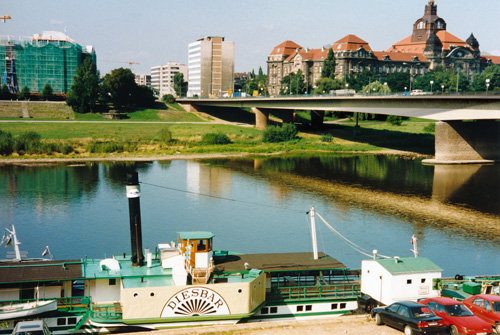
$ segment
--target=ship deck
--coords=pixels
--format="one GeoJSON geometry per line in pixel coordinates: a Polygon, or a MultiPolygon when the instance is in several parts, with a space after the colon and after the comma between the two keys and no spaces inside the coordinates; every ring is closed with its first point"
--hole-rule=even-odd
{"type": "Polygon", "coordinates": [[[274,253],[252,254],[234,254],[219,252],[214,256],[215,264],[215,272],[235,272],[246,271],[252,269],[258,269],[267,272],[296,271],[312,270],[335,269],[346,269],[345,265],[337,260],[323,253],[318,253],[319,259],[315,260],[312,252],[294,253],[274,253]],[[246,270],[245,266],[246,262],[248,264],[246,270]]]}

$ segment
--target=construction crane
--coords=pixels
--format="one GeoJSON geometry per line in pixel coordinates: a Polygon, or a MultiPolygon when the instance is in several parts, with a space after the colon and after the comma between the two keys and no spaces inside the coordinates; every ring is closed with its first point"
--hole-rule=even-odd
{"type": "Polygon", "coordinates": [[[129,62],[123,61],[107,60],[100,60],[98,61],[104,62],[121,63],[128,63],[130,67],[131,72],[133,68],[133,64],[139,65],[141,64],[136,62],[130,61],[129,62]]]}
{"type": "Polygon", "coordinates": [[[9,15],[3,15],[5,16],[0,16],[0,18],[3,22],[4,23],[5,23],[7,19],[11,19],[11,16],[9,15]]]}

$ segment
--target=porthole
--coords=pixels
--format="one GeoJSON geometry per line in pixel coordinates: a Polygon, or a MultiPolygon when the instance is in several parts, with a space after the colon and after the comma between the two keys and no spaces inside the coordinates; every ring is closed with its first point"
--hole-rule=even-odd
{"type": "Polygon", "coordinates": [[[154,291],[153,293],[152,291],[150,294],[151,297],[154,297],[155,295],[154,291]]]}
{"type": "Polygon", "coordinates": [[[242,293],[242,289],[238,289],[238,293],[242,293]]]}

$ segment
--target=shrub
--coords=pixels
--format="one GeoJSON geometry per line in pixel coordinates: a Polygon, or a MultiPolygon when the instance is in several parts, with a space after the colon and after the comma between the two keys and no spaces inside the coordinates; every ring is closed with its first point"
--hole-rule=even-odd
{"type": "Polygon", "coordinates": [[[108,142],[92,141],[86,146],[86,150],[91,153],[106,153],[119,152],[123,152],[124,150],[124,144],[115,142],[108,142]]]}
{"type": "Polygon", "coordinates": [[[17,137],[14,142],[14,151],[20,154],[26,153],[33,154],[40,153],[40,143],[41,135],[33,131],[26,131],[17,137]]]}
{"type": "Polygon", "coordinates": [[[175,97],[171,94],[167,94],[162,96],[161,100],[166,103],[172,103],[176,102],[176,101],[175,97]]]}
{"type": "Polygon", "coordinates": [[[387,122],[391,124],[391,125],[395,125],[399,126],[403,123],[402,118],[403,117],[394,115],[389,115],[387,118],[387,122]]]}
{"type": "Polygon", "coordinates": [[[287,141],[291,140],[295,138],[298,132],[298,130],[296,126],[292,124],[286,124],[282,127],[276,126],[270,126],[264,131],[263,136],[263,142],[280,142],[287,141]]]}
{"type": "Polygon", "coordinates": [[[165,143],[167,143],[171,141],[172,139],[172,134],[168,127],[164,127],[166,128],[162,128],[156,135],[160,142],[165,143]]]}
{"type": "Polygon", "coordinates": [[[333,140],[333,136],[331,134],[327,133],[328,134],[322,134],[320,139],[321,139],[322,142],[332,142],[333,140]]]}
{"type": "Polygon", "coordinates": [[[12,134],[8,132],[4,132],[0,130],[0,155],[10,155],[13,151],[13,143],[14,143],[13,139],[12,134]]]}
{"type": "Polygon", "coordinates": [[[231,143],[231,141],[227,135],[222,133],[207,133],[202,136],[202,142],[203,142],[207,144],[217,144],[215,145],[223,144],[227,144],[231,143]]]}

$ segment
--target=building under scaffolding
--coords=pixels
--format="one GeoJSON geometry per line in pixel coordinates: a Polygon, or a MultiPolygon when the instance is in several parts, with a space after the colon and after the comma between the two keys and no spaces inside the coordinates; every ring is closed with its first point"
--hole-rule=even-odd
{"type": "Polygon", "coordinates": [[[42,34],[35,34],[32,39],[20,39],[16,40],[6,37],[0,37],[0,62],[1,84],[8,86],[10,92],[14,93],[18,92],[26,85],[32,93],[41,92],[47,83],[52,87],[54,93],[66,94],[71,88],[77,67],[81,64],[86,57],[90,57],[96,64],[96,55],[92,46],[82,47],[63,33],[50,31],[42,34]]]}

